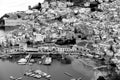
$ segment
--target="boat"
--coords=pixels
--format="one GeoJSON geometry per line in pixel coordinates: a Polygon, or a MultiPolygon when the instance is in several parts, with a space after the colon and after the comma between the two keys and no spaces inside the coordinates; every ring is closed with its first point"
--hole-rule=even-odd
{"type": "Polygon", "coordinates": [[[27,62],[28,61],[24,58],[20,58],[22,59],[18,60],[18,64],[26,64],[27,62]]]}
{"type": "Polygon", "coordinates": [[[35,75],[33,72],[30,76],[29,74],[30,77],[34,77],[35,75]]]}
{"type": "Polygon", "coordinates": [[[10,76],[10,79],[13,80],[22,80],[22,77],[16,78],[15,78],[12,76],[10,76]]]}
{"type": "Polygon", "coordinates": [[[14,80],[16,79],[12,76],[10,76],[10,79],[14,80]]]}
{"type": "Polygon", "coordinates": [[[16,80],[22,80],[22,77],[18,77],[20,78],[16,78],[16,80]]]}
{"type": "Polygon", "coordinates": [[[52,75],[47,75],[46,78],[50,78],[51,76],[52,75]]]}
{"type": "Polygon", "coordinates": [[[40,74],[44,77],[48,76],[47,75],[47,73],[43,72],[40,74]]]}
{"type": "Polygon", "coordinates": [[[31,60],[28,62],[33,63],[36,61],[34,59],[29,59],[31,60]]]}
{"type": "Polygon", "coordinates": [[[36,74],[36,75],[32,77],[39,79],[43,76],[36,74]]]}
{"type": "Polygon", "coordinates": [[[48,73],[43,72],[40,70],[33,70],[35,71],[31,70],[27,72],[23,75],[33,77],[39,79],[42,77],[43,77],[48,79],[52,76],[47,74],[48,73]]]}
{"type": "Polygon", "coordinates": [[[42,71],[40,70],[35,70],[34,73],[38,74],[42,74],[42,71]]]}
{"type": "Polygon", "coordinates": [[[43,64],[48,65],[50,65],[52,62],[52,58],[50,57],[46,57],[43,62],[43,64]]]}
{"type": "Polygon", "coordinates": [[[27,72],[23,75],[29,76],[33,73],[31,72],[27,72]]]}
{"type": "Polygon", "coordinates": [[[71,78],[73,79],[69,79],[72,80],[77,80],[75,78],[71,78]]]}

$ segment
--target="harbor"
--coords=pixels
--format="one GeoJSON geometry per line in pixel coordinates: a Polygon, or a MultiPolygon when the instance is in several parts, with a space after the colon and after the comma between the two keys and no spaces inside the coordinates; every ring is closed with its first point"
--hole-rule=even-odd
{"type": "MultiPolygon", "coordinates": [[[[0,78],[3,80],[34,80],[32,79],[36,80],[40,79],[41,80],[62,80],[60,79],[65,80],[88,80],[93,78],[93,74],[94,72],[92,70],[84,69],[81,68],[85,68],[84,65],[76,63],[75,65],[75,62],[77,62],[73,60],[71,64],[62,64],[60,61],[53,59],[51,64],[49,65],[44,64],[40,64],[36,62],[31,64],[31,65],[29,64],[30,62],[23,65],[19,64],[18,65],[18,61],[22,58],[18,57],[20,58],[4,59],[0,59],[0,72],[1,70],[0,74],[5,76],[1,76],[0,78]],[[77,71],[77,69],[74,69],[79,65],[78,69],[82,71],[77,71]],[[78,78],[82,78],[83,79],[78,79],[78,78]],[[83,71],[84,70],[86,71],[83,71]]],[[[27,59],[27,56],[26,57],[27,59]]]]}
{"type": "MultiPolygon", "coordinates": [[[[38,1],[33,7],[32,5],[32,0],[30,0],[31,2],[28,6],[26,5],[28,9],[24,11],[18,10],[15,12],[11,12],[10,6],[6,5],[10,3],[1,4],[6,6],[10,11],[9,13],[5,13],[4,15],[0,17],[0,80],[120,80],[120,22],[120,0],[42,0],[42,2],[38,1]]],[[[16,7],[13,8],[19,7],[23,8],[15,2],[12,3],[16,3],[16,7]]],[[[6,10],[5,7],[0,7],[6,10]]]]}

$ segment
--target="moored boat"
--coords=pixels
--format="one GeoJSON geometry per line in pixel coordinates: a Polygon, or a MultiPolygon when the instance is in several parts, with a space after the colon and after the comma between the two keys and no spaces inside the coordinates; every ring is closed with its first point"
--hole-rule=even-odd
{"type": "Polygon", "coordinates": [[[42,71],[40,70],[35,70],[34,73],[38,74],[42,74],[42,71]]]}
{"type": "Polygon", "coordinates": [[[31,72],[27,72],[23,75],[29,76],[33,73],[31,72]]]}
{"type": "Polygon", "coordinates": [[[51,57],[47,57],[43,60],[43,64],[48,65],[50,65],[52,62],[52,58],[51,57]]]}
{"type": "Polygon", "coordinates": [[[44,77],[48,76],[47,75],[47,73],[43,72],[40,74],[44,77]]]}
{"type": "Polygon", "coordinates": [[[12,76],[10,76],[10,79],[13,80],[22,80],[22,77],[16,78],[12,76]]]}
{"type": "Polygon", "coordinates": [[[29,74],[30,77],[34,77],[35,75],[33,72],[30,76],[29,74]]]}
{"type": "Polygon", "coordinates": [[[18,64],[26,64],[27,62],[28,61],[24,58],[21,58],[18,62],[18,64]]]}
{"type": "Polygon", "coordinates": [[[33,77],[40,79],[42,76],[37,74],[33,77]]]}
{"type": "Polygon", "coordinates": [[[46,78],[50,78],[51,76],[52,75],[47,75],[46,78]]]}

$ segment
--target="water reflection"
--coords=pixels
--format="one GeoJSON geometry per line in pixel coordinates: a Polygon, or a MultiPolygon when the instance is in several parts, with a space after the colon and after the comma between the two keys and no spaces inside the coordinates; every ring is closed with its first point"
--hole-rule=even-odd
{"type": "MultiPolygon", "coordinates": [[[[84,67],[86,66],[76,60],[73,60],[71,64],[63,64],[59,61],[55,60],[53,60],[53,63],[49,66],[42,65],[35,63],[31,65],[18,65],[17,62],[22,56],[20,57],[15,57],[5,60],[7,59],[4,59],[0,60],[0,78],[1,78],[0,80],[9,80],[9,76],[22,77],[23,77],[23,80],[37,80],[37,79],[29,77],[26,77],[22,75],[26,72],[24,71],[26,71],[30,69],[37,70],[35,69],[39,69],[51,75],[52,76],[52,80],[69,80],[72,78],[64,74],[64,72],[68,72],[69,73],[75,78],[77,78],[82,77],[83,79],[84,80],[89,80],[91,79],[93,75],[93,71],[89,69],[87,69],[84,67]]],[[[41,78],[40,80],[46,80],[42,78],[41,78]]]]}

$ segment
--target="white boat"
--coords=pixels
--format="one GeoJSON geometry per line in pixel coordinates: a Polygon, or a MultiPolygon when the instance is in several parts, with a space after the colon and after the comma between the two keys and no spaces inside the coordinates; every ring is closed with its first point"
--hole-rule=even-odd
{"type": "Polygon", "coordinates": [[[50,57],[46,57],[44,61],[44,64],[48,65],[52,63],[52,58],[50,57]]]}
{"type": "Polygon", "coordinates": [[[74,77],[73,79],[69,79],[72,80],[76,80],[74,77]]]}
{"type": "Polygon", "coordinates": [[[41,75],[45,77],[47,76],[47,73],[43,72],[42,73],[41,75]]]}
{"type": "Polygon", "coordinates": [[[14,80],[16,79],[12,76],[10,76],[10,79],[14,80]]]}
{"type": "Polygon", "coordinates": [[[24,58],[22,58],[17,62],[20,63],[26,63],[28,61],[24,58]]]}
{"type": "Polygon", "coordinates": [[[35,75],[34,77],[39,79],[43,76],[40,75],[35,75]]]}
{"type": "Polygon", "coordinates": [[[17,78],[15,79],[17,80],[21,80],[23,78],[21,77],[17,78]]]}
{"type": "Polygon", "coordinates": [[[30,62],[33,63],[36,61],[33,59],[31,59],[30,62]]]}
{"type": "Polygon", "coordinates": [[[29,76],[33,73],[31,72],[26,72],[25,75],[27,76],[29,76]]]}
{"type": "Polygon", "coordinates": [[[31,75],[28,76],[34,77],[36,75],[32,73],[31,75]]]}
{"type": "Polygon", "coordinates": [[[42,73],[42,71],[40,70],[35,70],[34,73],[39,74],[41,75],[42,73]]]}
{"type": "Polygon", "coordinates": [[[46,78],[50,78],[51,76],[52,75],[47,75],[46,78]]]}
{"type": "Polygon", "coordinates": [[[10,79],[13,80],[22,80],[22,77],[16,78],[15,78],[12,76],[10,76],[10,79]]]}

